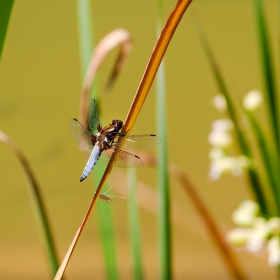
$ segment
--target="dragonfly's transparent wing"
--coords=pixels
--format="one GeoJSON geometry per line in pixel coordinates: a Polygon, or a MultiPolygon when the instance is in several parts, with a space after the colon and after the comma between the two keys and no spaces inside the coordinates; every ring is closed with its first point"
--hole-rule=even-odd
{"type": "MultiPolygon", "coordinates": [[[[127,168],[128,167],[138,168],[143,166],[143,163],[141,159],[137,156],[133,154],[121,150],[117,159],[114,164],[115,167],[127,168]]],[[[100,159],[101,159],[107,162],[109,161],[114,151],[113,149],[107,149],[102,152],[100,159]]]]}
{"type": "Polygon", "coordinates": [[[91,99],[89,103],[88,117],[88,121],[89,127],[92,133],[92,134],[96,135],[98,132],[97,126],[98,127],[99,125],[101,129],[102,128],[101,123],[98,116],[97,105],[95,100],[93,99],[91,99]]]}
{"type": "Polygon", "coordinates": [[[87,151],[91,151],[93,148],[93,146],[91,140],[91,135],[90,131],[85,128],[77,119],[73,118],[74,119],[70,119],[69,124],[71,131],[77,143],[80,148],[87,151]]]}
{"type": "MultiPolygon", "coordinates": [[[[161,139],[157,136],[152,134],[143,134],[141,135],[129,135],[128,134],[127,139],[123,147],[123,148],[128,149],[137,149],[148,148],[156,145],[160,143],[161,139]]],[[[117,142],[119,137],[126,137],[124,136],[118,136],[113,140],[116,142],[117,142]]]]}

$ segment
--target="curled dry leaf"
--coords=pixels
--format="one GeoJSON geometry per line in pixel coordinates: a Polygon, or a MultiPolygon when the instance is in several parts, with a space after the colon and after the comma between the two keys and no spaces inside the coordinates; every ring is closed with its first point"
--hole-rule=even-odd
{"type": "Polygon", "coordinates": [[[120,51],[107,85],[106,88],[110,87],[113,83],[118,74],[123,70],[129,54],[132,48],[132,38],[129,32],[124,29],[116,29],[111,32],[104,37],[98,44],[95,48],[92,55],[91,59],[86,75],[83,86],[80,107],[80,119],[82,123],[85,127],[88,127],[87,119],[89,95],[93,80],[95,76],[97,71],[109,53],[115,48],[119,45],[121,45],[120,51]]]}

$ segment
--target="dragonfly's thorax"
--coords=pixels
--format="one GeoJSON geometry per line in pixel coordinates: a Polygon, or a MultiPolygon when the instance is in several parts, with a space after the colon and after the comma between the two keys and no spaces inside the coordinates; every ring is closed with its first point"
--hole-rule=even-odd
{"type": "Polygon", "coordinates": [[[117,133],[122,127],[122,121],[118,120],[113,120],[112,123],[100,130],[98,134],[94,136],[95,135],[92,135],[91,140],[93,145],[98,145],[102,150],[106,150],[111,148],[117,133]]]}

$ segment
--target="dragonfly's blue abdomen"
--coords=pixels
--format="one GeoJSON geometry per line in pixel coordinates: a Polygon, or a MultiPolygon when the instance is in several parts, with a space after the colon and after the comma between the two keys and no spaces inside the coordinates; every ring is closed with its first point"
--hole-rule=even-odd
{"type": "Polygon", "coordinates": [[[97,145],[95,145],[92,151],[88,161],[81,176],[80,181],[81,182],[88,177],[91,172],[96,164],[101,154],[101,148],[97,145]]]}

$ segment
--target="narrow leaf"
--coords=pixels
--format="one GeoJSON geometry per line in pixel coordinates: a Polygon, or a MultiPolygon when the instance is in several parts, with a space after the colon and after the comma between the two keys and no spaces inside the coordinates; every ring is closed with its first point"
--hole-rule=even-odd
{"type": "Polygon", "coordinates": [[[139,221],[137,205],[136,200],[136,191],[135,193],[136,185],[136,173],[135,169],[131,169],[128,171],[129,187],[129,220],[131,240],[132,249],[133,265],[133,279],[136,280],[142,280],[143,278],[142,259],[141,250],[140,229],[140,225],[139,221]]]}
{"type": "Polygon", "coordinates": [[[264,166],[265,172],[267,176],[268,182],[271,189],[273,199],[278,212],[278,215],[280,215],[280,203],[279,180],[279,172],[275,173],[273,172],[275,168],[275,163],[278,167],[278,171],[279,170],[279,166],[272,157],[272,153],[270,150],[271,144],[270,146],[267,140],[264,136],[264,132],[259,123],[252,113],[250,112],[246,112],[247,114],[248,119],[250,123],[258,145],[257,145],[260,151],[261,159],[263,160],[261,160],[264,166]]]}
{"type": "MultiPolygon", "coordinates": [[[[172,279],[172,257],[171,238],[170,215],[170,205],[169,182],[168,168],[167,139],[167,132],[166,126],[167,122],[166,99],[165,73],[164,66],[164,58],[159,67],[156,79],[157,127],[157,134],[161,139],[161,143],[158,147],[158,152],[159,162],[157,170],[158,175],[157,182],[158,180],[159,202],[159,226],[158,230],[159,238],[159,257],[160,279],[172,279]]],[[[157,0],[157,37],[159,37],[162,27],[162,0],[157,0]]]]}
{"type": "Polygon", "coordinates": [[[276,88],[275,77],[273,65],[273,59],[270,48],[268,32],[267,31],[265,15],[264,16],[263,0],[254,0],[258,28],[259,38],[261,53],[260,53],[262,61],[263,77],[266,89],[266,95],[267,113],[271,122],[272,134],[274,138],[274,143],[277,150],[278,157],[280,158],[280,138],[279,133],[278,114],[278,110],[277,106],[278,104],[276,88]]]}
{"type": "Polygon", "coordinates": [[[7,30],[10,17],[13,4],[14,1],[12,0],[0,0],[0,62],[1,60],[2,54],[5,38],[7,30]]]}
{"type": "Polygon", "coordinates": [[[21,164],[28,179],[29,185],[29,189],[31,196],[31,202],[35,213],[39,221],[39,226],[43,236],[43,241],[45,244],[48,259],[50,267],[51,273],[54,277],[59,266],[58,261],[57,254],[52,233],[47,215],[46,209],[44,203],[40,188],[38,183],[27,159],[23,153],[10,137],[0,130],[0,141],[8,145],[9,147],[15,154],[18,158],[21,164]]]}

